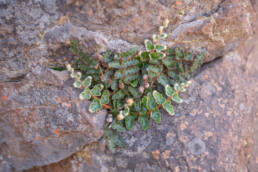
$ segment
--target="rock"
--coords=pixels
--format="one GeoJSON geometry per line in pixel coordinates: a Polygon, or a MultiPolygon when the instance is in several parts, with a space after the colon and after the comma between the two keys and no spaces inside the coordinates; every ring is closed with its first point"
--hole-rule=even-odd
{"type": "Polygon", "coordinates": [[[2,158],[0,161],[0,171],[24,170],[36,166],[40,166],[60,161],[78,150],[79,147],[98,140],[103,134],[103,127],[105,119],[105,111],[102,111],[97,114],[89,114],[88,109],[89,103],[85,102],[79,101],[78,97],[79,93],[78,90],[73,89],[71,80],[67,80],[69,77],[67,72],[59,72],[40,67],[36,67],[19,82],[9,82],[0,84],[0,137],[0,154],[2,158]]]}
{"type": "Polygon", "coordinates": [[[203,153],[204,153],[204,152],[206,149],[205,143],[199,138],[198,137],[194,139],[188,143],[188,148],[190,152],[194,155],[199,155],[203,153]]]}
{"type": "Polygon", "coordinates": [[[181,171],[225,171],[229,172],[252,171],[256,171],[257,167],[257,160],[258,148],[257,144],[258,140],[257,134],[258,130],[258,109],[256,105],[256,100],[258,100],[258,63],[257,59],[258,51],[258,36],[254,36],[252,39],[238,47],[235,51],[228,54],[223,58],[203,66],[201,73],[195,77],[187,92],[181,96],[188,98],[188,103],[182,104],[175,107],[176,113],[180,112],[181,116],[171,118],[168,114],[162,112],[162,122],[158,125],[151,122],[150,128],[144,133],[137,124],[133,127],[131,131],[127,132],[122,135],[126,143],[125,147],[117,150],[113,155],[103,149],[103,145],[95,144],[87,147],[75,156],[85,152],[90,153],[84,160],[84,162],[80,162],[72,157],[65,161],[45,167],[34,169],[34,171],[41,170],[48,168],[56,169],[57,168],[62,169],[63,164],[77,164],[76,170],[93,172],[99,171],[103,168],[113,172],[126,171],[181,171]],[[204,97],[203,90],[207,91],[207,97],[204,97]]]}
{"type": "Polygon", "coordinates": [[[257,51],[255,39],[249,41],[246,45],[242,45],[244,41],[257,32],[257,15],[258,3],[253,0],[197,0],[193,1],[159,0],[132,1],[108,0],[103,1],[89,0],[85,1],[81,0],[42,0],[12,1],[0,0],[0,99],[0,171],[9,171],[20,170],[45,165],[62,160],[61,162],[40,168],[35,168],[30,171],[93,171],[191,171],[239,171],[256,170],[257,152],[257,136],[257,109],[255,105],[257,98],[257,51]],[[144,39],[151,37],[165,18],[169,18],[171,22],[167,31],[169,35],[167,42],[170,46],[180,46],[192,51],[205,53],[205,62],[211,62],[201,69],[201,73],[194,78],[188,93],[182,96],[186,99],[185,104],[176,107],[176,116],[172,118],[163,112],[162,124],[158,125],[151,123],[150,129],[144,133],[137,124],[131,131],[122,135],[126,142],[126,147],[118,150],[113,156],[98,143],[92,143],[101,136],[104,119],[104,111],[97,115],[90,115],[87,111],[88,102],[77,102],[78,91],[73,89],[66,73],[55,72],[46,68],[53,66],[62,66],[67,61],[72,61],[74,57],[69,50],[69,44],[72,39],[78,39],[83,50],[92,56],[107,49],[123,51],[137,45],[142,45],[144,39]],[[198,137],[202,154],[197,151],[191,151],[191,144],[198,137]],[[64,159],[85,144],[89,145],[69,158],[64,159]],[[155,151],[159,152],[155,159],[151,153],[155,151]]]}

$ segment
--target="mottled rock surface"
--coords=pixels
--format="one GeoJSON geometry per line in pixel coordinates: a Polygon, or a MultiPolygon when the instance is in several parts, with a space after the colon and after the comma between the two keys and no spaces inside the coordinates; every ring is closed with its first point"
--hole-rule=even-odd
{"type": "Polygon", "coordinates": [[[79,147],[98,140],[103,134],[103,126],[106,112],[102,111],[93,115],[88,112],[89,103],[78,100],[79,92],[71,87],[72,81],[66,80],[70,77],[67,72],[58,72],[48,69],[37,67],[27,74],[22,80],[18,82],[0,83],[0,112],[1,116],[0,121],[0,171],[7,171],[28,169],[34,166],[40,166],[59,161],[77,151],[79,147]]]}
{"type": "Polygon", "coordinates": [[[243,42],[257,31],[256,24],[258,4],[255,0],[186,0],[182,1],[170,0],[124,0],[28,0],[24,1],[14,0],[0,0],[0,138],[0,171],[14,171],[49,164],[65,159],[59,163],[30,170],[34,171],[124,171],[128,172],[173,171],[179,172],[184,171],[256,171],[258,161],[257,134],[257,108],[256,103],[258,91],[257,60],[258,54],[256,37],[246,43],[243,42]],[[177,114],[174,119],[163,113],[162,125],[151,124],[151,129],[146,132],[140,131],[138,124],[129,132],[122,135],[128,145],[123,149],[118,149],[116,153],[112,155],[105,148],[104,143],[93,143],[101,136],[105,113],[93,115],[87,113],[88,102],[77,102],[78,92],[71,87],[72,81],[68,79],[67,73],[50,70],[49,66],[63,65],[65,61],[71,61],[73,57],[69,50],[70,39],[78,39],[85,52],[93,55],[106,49],[125,50],[135,45],[141,45],[144,39],[150,38],[165,18],[169,18],[171,23],[168,29],[169,37],[167,43],[171,46],[181,46],[196,52],[202,51],[206,54],[205,62],[211,62],[203,67],[200,73],[193,78],[193,84],[187,93],[183,95],[185,103],[176,108],[177,114]],[[90,144],[81,151],[66,159],[70,155],[86,144],[90,144]],[[219,60],[213,60],[220,57],[224,58],[219,60]]]}
{"type": "Polygon", "coordinates": [[[47,172],[53,169],[60,171],[65,165],[67,172],[70,171],[82,172],[86,171],[93,172],[101,171],[106,172],[119,172],[121,171],[128,172],[195,172],[199,171],[206,172],[230,172],[257,171],[258,165],[258,109],[256,102],[258,99],[258,35],[234,51],[224,57],[204,66],[199,74],[193,78],[193,83],[184,95],[184,103],[176,108],[176,116],[172,118],[164,112],[162,117],[162,121],[160,125],[150,123],[150,129],[145,132],[141,130],[138,124],[130,131],[122,135],[126,143],[125,147],[117,150],[115,154],[109,153],[105,148],[103,143],[94,143],[87,146],[82,150],[69,158],[56,164],[41,168],[32,169],[28,172],[40,171],[41,172],[47,172]]]}

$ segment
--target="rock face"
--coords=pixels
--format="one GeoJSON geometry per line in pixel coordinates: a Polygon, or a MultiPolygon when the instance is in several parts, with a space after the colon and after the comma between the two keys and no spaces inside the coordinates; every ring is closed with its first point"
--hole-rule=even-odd
{"type": "Polygon", "coordinates": [[[141,130],[138,124],[130,131],[122,135],[126,143],[125,147],[117,150],[115,154],[111,154],[105,150],[103,143],[95,143],[87,146],[79,152],[69,158],[59,163],[40,168],[33,169],[27,172],[41,171],[62,170],[64,165],[67,171],[91,172],[106,171],[118,172],[122,171],[129,172],[194,172],[198,171],[211,172],[230,172],[257,171],[258,165],[257,161],[258,149],[258,109],[256,103],[258,99],[258,41],[258,35],[243,45],[239,47],[234,51],[227,54],[223,59],[219,59],[203,67],[201,72],[193,79],[193,83],[184,95],[184,103],[176,107],[176,114],[173,118],[164,112],[162,115],[162,121],[160,125],[150,123],[150,128],[145,132],[141,130]]]}
{"type": "Polygon", "coordinates": [[[257,137],[257,107],[254,102],[257,98],[258,87],[257,64],[257,41],[253,39],[243,43],[247,38],[253,35],[258,28],[255,24],[257,18],[256,11],[258,4],[255,0],[197,0],[193,1],[187,0],[182,1],[168,0],[146,0],[142,1],[128,0],[124,1],[116,0],[41,0],[13,1],[0,0],[0,144],[0,171],[11,171],[28,169],[34,166],[40,166],[59,161],[66,158],[77,150],[81,145],[90,144],[73,156],[57,164],[30,170],[34,171],[128,171],[212,171],[256,171],[258,158],[257,137]],[[93,55],[106,49],[125,50],[135,45],[141,45],[144,39],[150,38],[165,18],[169,18],[171,22],[168,30],[169,36],[167,43],[171,46],[179,46],[188,48],[195,52],[201,51],[205,53],[205,62],[210,62],[202,68],[200,74],[194,77],[192,86],[187,94],[183,95],[185,103],[177,107],[177,114],[174,119],[163,113],[163,119],[161,125],[152,124],[147,132],[140,131],[138,124],[129,132],[122,135],[127,144],[125,148],[119,150],[113,155],[106,151],[101,143],[92,144],[102,135],[105,112],[93,115],[88,113],[87,109],[88,103],[77,101],[78,92],[71,87],[72,81],[68,79],[67,73],[50,70],[49,66],[63,65],[65,61],[71,61],[73,57],[68,48],[70,40],[78,39],[85,52],[93,55]],[[223,59],[211,61],[219,57],[224,57],[223,59]]]}
{"type": "Polygon", "coordinates": [[[103,111],[93,115],[88,112],[89,102],[82,102],[78,100],[78,92],[71,87],[72,82],[67,81],[68,73],[52,71],[53,70],[36,67],[33,71],[29,73],[20,81],[0,84],[0,112],[1,116],[0,123],[0,153],[1,160],[0,167],[0,171],[7,171],[28,169],[34,166],[40,166],[59,161],[77,151],[77,148],[84,145],[95,141],[103,135],[102,129],[105,117],[105,112],[103,111]]]}

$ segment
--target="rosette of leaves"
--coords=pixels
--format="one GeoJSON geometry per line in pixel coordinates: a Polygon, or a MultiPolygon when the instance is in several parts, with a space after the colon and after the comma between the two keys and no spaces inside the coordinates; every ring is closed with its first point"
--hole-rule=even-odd
{"type": "Polygon", "coordinates": [[[159,29],[159,33],[152,36],[152,40],[148,39],[144,41],[144,49],[139,50],[139,47],[135,47],[125,52],[119,53],[108,50],[101,54],[96,58],[90,58],[82,53],[78,48],[78,44],[72,44],[71,49],[80,57],[72,67],[68,65],[67,67],[75,81],[74,87],[83,89],[80,95],[80,99],[92,100],[88,111],[95,113],[105,107],[114,119],[107,124],[111,129],[120,132],[131,129],[136,121],[138,122],[144,131],[148,128],[149,120],[153,120],[157,123],[161,123],[161,108],[168,112],[169,115],[174,116],[174,110],[173,103],[181,103],[184,101],[179,97],[179,93],[185,91],[190,82],[188,82],[192,73],[202,64],[203,54],[196,55],[176,47],[169,48],[165,45],[161,43],[168,35],[162,31],[169,25],[167,19],[159,29]],[[78,69],[80,72],[76,72],[78,69]]]}

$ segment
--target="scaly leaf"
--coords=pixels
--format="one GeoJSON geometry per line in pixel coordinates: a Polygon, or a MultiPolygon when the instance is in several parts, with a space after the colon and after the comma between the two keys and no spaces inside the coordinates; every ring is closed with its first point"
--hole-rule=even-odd
{"type": "Polygon", "coordinates": [[[80,81],[75,81],[73,85],[75,88],[81,88],[81,86],[82,86],[80,81]]]}
{"type": "Polygon", "coordinates": [[[134,98],[136,98],[140,96],[140,94],[138,90],[139,89],[134,88],[129,86],[128,89],[128,90],[134,98]]]}
{"type": "Polygon", "coordinates": [[[158,77],[157,81],[162,85],[165,87],[168,83],[169,85],[169,80],[167,76],[163,74],[162,74],[158,77]]]}
{"type": "Polygon", "coordinates": [[[146,106],[147,104],[147,109],[152,110],[156,108],[156,103],[150,91],[147,95],[147,101],[146,106]]]}
{"type": "Polygon", "coordinates": [[[125,125],[128,130],[130,130],[134,125],[135,120],[135,116],[131,115],[127,116],[125,118],[125,125]]]}
{"type": "Polygon", "coordinates": [[[177,93],[173,95],[172,100],[176,102],[177,103],[182,103],[184,101],[179,97],[178,93],[177,93]]]}
{"type": "Polygon", "coordinates": [[[149,52],[145,51],[144,52],[140,52],[140,57],[141,61],[143,61],[144,62],[149,60],[149,52]]]}
{"type": "Polygon", "coordinates": [[[94,86],[91,90],[91,94],[94,96],[101,96],[101,92],[104,87],[102,84],[98,84],[94,86]]]}
{"type": "Polygon", "coordinates": [[[120,63],[118,62],[120,61],[113,61],[108,63],[108,67],[111,68],[120,69],[121,67],[120,63]]]}
{"type": "Polygon", "coordinates": [[[117,91],[114,95],[113,93],[112,99],[114,100],[115,99],[123,99],[125,95],[122,90],[117,91]]]}
{"type": "Polygon", "coordinates": [[[90,104],[89,108],[89,112],[92,113],[94,113],[98,111],[102,108],[100,103],[99,99],[97,99],[95,98],[90,104]]]}
{"type": "Polygon", "coordinates": [[[156,51],[160,52],[166,49],[166,46],[162,45],[155,45],[155,47],[156,51]]]}
{"type": "Polygon", "coordinates": [[[79,98],[82,100],[86,99],[90,99],[91,98],[90,89],[86,87],[83,92],[80,93],[79,98]]]}
{"type": "Polygon", "coordinates": [[[100,100],[101,105],[106,104],[108,104],[110,100],[109,101],[110,94],[108,90],[104,90],[100,100]]]}
{"type": "Polygon", "coordinates": [[[168,97],[172,97],[174,95],[174,91],[172,87],[170,85],[166,85],[165,88],[165,92],[168,97]]]}
{"type": "Polygon", "coordinates": [[[86,77],[82,83],[84,87],[89,87],[90,86],[92,81],[92,77],[91,76],[87,76],[89,77],[86,77]]]}
{"type": "Polygon", "coordinates": [[[141,115],[138,119],[139,124],[141,125],[142,130],[144,130],[144,131],[148,129],[149,121],[149,115],[147,114],[145,115],[141,115]]]}
{"type": "Polygon", "coordinates": [[[158,108],[157,108],[153,110],[152,109],[151,116],[151,117],[156,123],[160,123],[161,121],[161,114],[158,108]]]}
{"type": "Polygon", "coordinates": [[[155,90],[153,92],[153,96],[157,104],[163,104],[166,100],[163,96],[162,94],[155,90]]]}
{"type": "Polygon", "coordinates": [[[172,116],[173,116],[175,112],[174,113],[174,109],[172,105],[170,99],[169,101],[165,101],[162,105],[163,108],[172,116]]]}
{"type": "Polygon", "coordinates": [[[136,53],[137,53],[137,52],[139,49],[139,47],[135,47],[133,48],[132,48],[129,50],[120,54],[120,56],[124,59],[122,60],[126,60],[129,56],[130,57],[136,53]]]}
{"type": "Polygon", "coordinates": [[[154,52],[150,53],[150,55],[151,59],[156,60],[161,59],[165,57],[165,54],[161,52],[154,52]]]}
{"type": "Polygon", "coordinates": [[[150,51],[154,49],[154,46],[151,41],[147,39],[147,40],[144,41],[145,47],[147,51],[150,51]]]}

